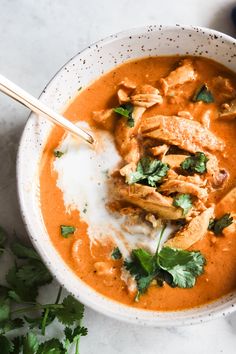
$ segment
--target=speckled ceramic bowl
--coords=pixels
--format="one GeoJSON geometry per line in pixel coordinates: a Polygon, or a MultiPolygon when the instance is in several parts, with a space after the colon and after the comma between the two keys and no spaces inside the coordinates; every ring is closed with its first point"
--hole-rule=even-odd
{"type": "MultiPolygon", "coordinates": [[[[213,303],[195,309],[176,312],[158,312],[135,309],[113,301],[96,292],[77,277],[64,262],[52,244],[45,228],[40,209],[39,192],[39,166],[44,145],[52,128],[50,123],[31,114],[24,131],[20,144],[17,164],[18,190],[22,215],[30,237],[35,247],[54,276],[69,292],[86,305],[108,316],[134,323],[155,326],[171,326],[192,324],[201,322],[231,313],[236,305],[236,294],[230,294],[213,303]]],[[[85,86],[116,65],[133,58],[161,55],[198,55],[212,58],[219,62],[236,71],[236,41],[227,35],[208,29],[189,26],[167,26],[157,25],[131,30],[111,36],[94,44],[71,59],[54,77],[46,87],[40,98],[44,102],[57,111],[62,112],[70,99],[73,98],[80,86],[85,86]]]]}

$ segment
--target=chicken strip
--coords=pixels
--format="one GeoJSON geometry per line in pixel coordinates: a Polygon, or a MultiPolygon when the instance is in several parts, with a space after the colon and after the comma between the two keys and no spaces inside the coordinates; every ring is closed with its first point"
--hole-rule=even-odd
{"type": "Polygon", "coordinates": [[[159,191],[167,193],[168,195],[176,192],[184,194],[190,194],[197,197],[201,200],[205,201],[208,197],[208,193],[206,189],[202,188],[197,185],[193,183],[188,182],[179,180],[180,179],[170,179],[172,180],[168,180],[165,182],[160,186],[159,191]]]}
{"type": "Polygon", "coordinates": [[[115,183],[115,188],[116,194],[119,199],[124,200],[138,206],[147,211],[156,214],[160,218],[165,219],[174,220],[182,218],[182,212],[181,208],[177,208],[173,206],[173,199],[170,197],[166,197],[157,192],[155,188],[139,184],[135,184],[131,186],[126,184],[121,181],[115,183]]]}
{"type": "Polygon", "coordinates": [[[178,85],[181,85],[187,82],[196,80],[197,78],[197,74],[190,59],[184,59],[181,63],[181,64],[178,68],[174,70],[165,78],[160,79],[160,83],[164,94],[166,95],[169,89],[174,87],[178,85]]]}
{"type": "Polygon", "coordinates": [[[209,222],[213,215],[214,211],[214,207],[210,207],[194,218],[181,230],[176,233],[174,237],[168,240],[165,244],[165,246],[173,247],[174,248],[187,249],[193,245],[195,243],[203,238],[207,232],[209,224],[209,222]]]}
{"type": "Polygon", "coordinates": [[[141,127],[141,131],[143,136],[153,138],[166,143],[169,144],[175,145],[187,151],[194,153],[205,149],[215,151],[222,151],[225,145],[223,141],[217,137],[206,128],[202,127],[202,126],[199,122],[186,119],[175,116],[168,116],[158,115],[151,117],[146,117],[142,122],[141,127]]]}

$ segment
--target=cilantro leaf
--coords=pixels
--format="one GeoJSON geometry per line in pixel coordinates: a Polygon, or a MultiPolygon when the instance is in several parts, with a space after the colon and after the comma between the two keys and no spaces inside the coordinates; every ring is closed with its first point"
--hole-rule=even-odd
{"type": "Polygon", "coordinates": [[[190,195],[188,194],[177,194],[173,199],[173,205],[176,207],[180,207],[183,211],[183,215],[186,215],[192,207],[192,200],[190,195]]]}
{"type": "Polygon", "coordinates": [[[31,260],[26,263],[19,266],[15,265],[11,268],[6,276],[6,280],[11,287],[14,292],[13,293],[16,299],[20,299],[23,301],[35,301],[38,294],[38,287],[46,284],[52,282],[52,276],[42,262],[34,260],[31,260]]]}
{"type": "Polygon", "coordinates": [[[49,283],[52,281],[52,277],[48,270],[42,262],[32,260],[27,264],[21,266],[18,270],[17,275],[18,279],[22,281],[25,285],[27,287],[31,288],[31,287],[44,285],[49,283]]]}
{"type": "Polygon", "coordinates": [[[14,255],[21,259],[33,259],[41,261],[41,259],[35,250],[31,247],[24,246],[24,245],[19,242],[16,242],[12,244],[11,249],[14,255]]]}
{"type": "Polygon", "coordinates": [[[4,249],[4,244],[6,240],[6,236],[7,236],[6,232],[0,225],[0,254],[2,254],[4,249]]]}
{"type": "Polygon", "coordinates": [[[85,336],[89,333],[88,332],[87,328],[86,328],[82,326],[78,325],[75,329],[69,328],[71,327],[66,327],[64,331],[65,337],[66,338],[64,344],[64,346],[67,350],[71,344],[77,342],[79,342],[81,336],[85,336]]]}
{"type": "Polygon", "coordinates": [[[208,162],[208,158],[206,156],[203,152],[196,152],[196,154],[192,156],[186,158],[181,164],[181,168],[191,174],[197,173],[202,174],[206,172],[207,170],[207,168],[206,163],[208,162]]]}
{"type": "Polygon", "coordinates": [[[63,347],[62,343],[57,339],[53,338],[53,339],[47,341],[39,345],[37,352],[37,354],[66,354],[66,349],[64,348],[63,347]]]}
{"type": "Polygon", "coordinates": [[[72,233],[73,235],[76,229],[74,226],[62,225],[60,226],[61,234],[64,238],[68,238],[68,237],[72,236],[72,233]]]}
{"type": "Polygon", "coordinates": [[[5,321],[9,320],[10,316],[10,301],[9,299],[4,297],[0,297],[0,323],[5,321]]]}
{"type": "Polygon", "coordinates": [[[210,103],[214,102],[214,98],[211,92],[208,88],[206,84],[203,84],[196,92],[193,98],[194,103],[195,102],[202,101],[205,103],[210,103]]]}
{"type": "Polygon", "coordinates": [[[189,251],[171,248],[169,247],[163,247],[161,251],[159,252],[158,257],[158,263],[161,268],[171,274],[173,278],[173,286],[177,286],[181,288],[186,288],[193,287],[196,280],[196,276],[202,274],[205,262],[205,259],[199,251],[189,251]]]}
{"type": "Polygon", "coordinates": [[[213,231],[216,236],[217,234],[217,236],[222,234],[223,229],[227,227],[233,223],[233,218],[230,213],[225,213],[221,218],[217,219],[213,219],[210,221],[208,229],[211,231],[213,231]]]}
{"type": "Polygon", "coordinates": [[[54,152],[53,153],[56,158],[61,158],[59,157],[63,156],[64,153],[58,150],[54,150],[54,152]]]}
{"type": "Polygon", "coordinates": [[[134,120],[132,116],[133,110],[134,108],[132,104],[128,103],[124,104],[122,104],[122,105],[118,107],[113,109],[114,112],[126,118],[127,118],[127,125],[130,127],[134,127],[134,120]]]}
{"type": "Polygon", "coordinates": [[[132,257],[139,263],[141,267],[147,274],[151,274],[152,273],[154,268],[153,257],[149,252],[143,249],[136,249],[132,251],[132,257]]]}
{"type": "Polygon", "coordinates": [[[65,325],[73,325],[76,321],[80,321],[83,317],[84,313],[84,306],[70,295],[69,295],[62,301],[63,308],[55,310],[55,314],[60,322],[65,325]]]}
{"type": "Polygon", "coordinates": [[[169,169],[169,166],[159,160],[151,158],[152,157],[142,157],[138,163],[136,171],[131,173],[128,177],[126,181],[129,184],[133,184],[141,181],[145,184],[154,187],[158,184],[156,183],[161,183],[161,182],[166,175],[169,169]]]}
{"type": "Polygon", "coordinates": [[[23,354],[36,354],[39,346],[39,343],[37,337],[34,333],[30,332],[24,337],[23,342],[23,354]]]}
{"type": "Polygon", "coordinates": [[[0,335],[0,342],[1,354],[8,354],[12,353],[14,347],[13,346],[12,342],[6,337],[2,335],[0,335]]]}
{"type": "Polygon", "coordinates": [[[122,255],[118,247],[115,247],[112,252],[111,255],[111,257],[115,260],[121,259],[122,257],[122,255]]]}

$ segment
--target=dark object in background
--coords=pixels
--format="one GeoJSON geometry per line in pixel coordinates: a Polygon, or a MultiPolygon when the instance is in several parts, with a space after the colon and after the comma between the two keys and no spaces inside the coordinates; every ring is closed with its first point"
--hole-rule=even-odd
{"type": "Polygon", "coordinates": [[[236,8],[235,6],[232,10],[231,15],[232,20],[235,26],[236,26],[236,8]]]}

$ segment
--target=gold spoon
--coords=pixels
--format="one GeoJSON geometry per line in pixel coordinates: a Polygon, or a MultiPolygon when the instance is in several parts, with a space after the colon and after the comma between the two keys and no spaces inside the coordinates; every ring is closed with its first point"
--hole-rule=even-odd
{"type": "Polygon", "coordinates": [[[75,136],[81,138],[90,144],[94,144],[95,140],[89,133],[82,129],[77,126],[61,115],[51,109],[46,105],[9,80],[0,74],[0,91],[6,94],[22,104],[27,107],[35,113],[48,119],[54,123],[60,126],[75,136]]]}

